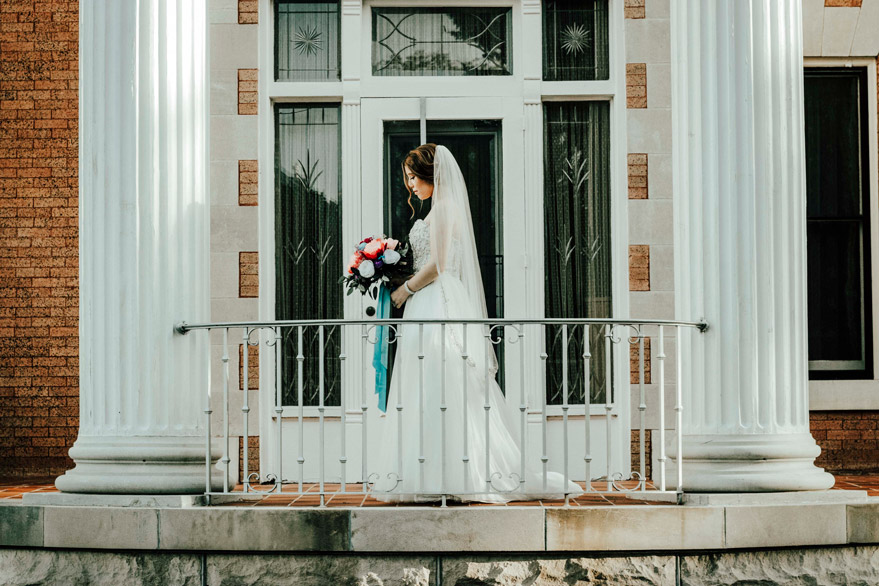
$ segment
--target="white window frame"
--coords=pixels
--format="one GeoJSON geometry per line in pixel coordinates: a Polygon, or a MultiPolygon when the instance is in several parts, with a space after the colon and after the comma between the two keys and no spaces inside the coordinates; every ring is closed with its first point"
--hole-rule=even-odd
{"type": "Polygon", "coordinates": [[[867,86],[869,186],[869,218],[870,226],[869,243],[871,258],[870,272],[871,284],[871,296],[869,300],[873,307],[871,328],[873,340],[872,348],[873,376],[869,379],[834,379],[809,381],[809,407],[811,411],[843,410],[879,410],[879,314],[876,310],[879,306],[879,251],[879,187],[879,147],[875,138],[877,134],[877,101],[870,96],[877,96],[877,72],[876,58],[804,58],[804,68],[843,68],[848,67],[867,68],[867,86]]]}
{"type": "MultiPolygon", "coordinates": [[[[564,101],[608,101],[611,109],[611,174],[612,318],[629,318],[626,92],[625,83],[625,31],[624,0],[608,0],[609,54],[609,79],[594,81],[542,81],[542,3],[534,0],[340,0],[342,46],[340,82],[279,82],[274,80],[274,17],[273,0],[259,0],[259,201],[259,315],[261,320],[273,320],[275,315],[274,192],[274,107],[276,103],[335,103],[341,106],[343,153],[346,139],[344,103],[359,104],[361,98],[390,96],[401,97],[435,96],[440,97],[523,95],[525,104],[564,101]],[[510,6],[513,11],[513,74],[509,76],[373,77],[371,70],[371,7],[396,5],[425,7],[436,6],[510,6]],[[355,43],[359,43],[359,56],[345,50],[355,43]],[[354,22],[359,22],[359,31],[354,30],[354,22]],[[537,4],[537,13],[529,7],[537,4]]],[[[615,360],[614,380],[618,381],[612,415],[625,423],[623,444],[629,441],[629,397],[624,393],[629,377],[628,348],[624,358],[615,360]]],[[[538,243],[543,240],[543,203],[541,197],[528,215],[527,229],[538,243]]],[[[544,308],[543,258],[526,259],[541,276],[539,286],[530,286],[533,296],[532,307],[544,308]]],[[[345,190],[346,182],[343,169],[343,217],[359,217],[359,206],[345,190]]],[[[260,381],[274,381],[274,356],[267,356],[260,364],[260,381]]],[[[268,401],[260,409],[262,430],[273,423],[275,418],[268,401]]],[[[535,152],[540,156],[535,184],[543,185],[543,140],[535,152]]],[[[340,418],[340,407],[325,407],[325,416],[328,420],[340,418]]],[[[282,418],[297,417],[299,407],[285,406],[282,418]]],[[[606,414],[604,405],[592,405],[589,412],[594,416],[606,414]]],[[[360,372],[359,363],[354,356],[346,367],[350,372],[360,372]]],[[[318,417],[318,407],[303,407],[305,417],[318,417]]],[[[548,415],[562,415],[561,406],[548,406],[548,415]]],[[[349,304],[360,304],[352,296],[345,299],[347,313],[349,304]]],[[[543,111],[541,106],[539,125],[542,138],[543,111]]],[[[572,406],[569,415],[579,412],[572,406]]]]}

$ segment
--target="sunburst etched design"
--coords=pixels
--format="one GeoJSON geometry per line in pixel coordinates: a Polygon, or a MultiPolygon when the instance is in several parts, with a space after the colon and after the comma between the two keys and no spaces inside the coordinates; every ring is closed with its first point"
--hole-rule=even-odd
{"type": "Polygon", "coordinates": [[[316,27],[297,27],[293,42],[294,48],[298,51],[300,55],[304,55],[308,56],[317,54],[321,49],[322,42],[321,33],[316,27]]]}
{"type": "Polygon", "coordinates": [[[569,54],[577,54],[581,53],[590,46],[591,42],[590,33],[583,25],[577,24],[572,25],[568,25],[563,31],[561,35],[562,39],[562,48],[569,54]]]}

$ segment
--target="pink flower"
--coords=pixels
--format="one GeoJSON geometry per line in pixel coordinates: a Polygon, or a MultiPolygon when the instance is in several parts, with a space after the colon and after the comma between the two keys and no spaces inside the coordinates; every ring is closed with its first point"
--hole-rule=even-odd
{"type": "Polygon", "coordinates": [[[387,241],[387,249],[390,250],[396,250],[399,244],[399,241],[395,239],[391,238],[390,237],[387,241]]]}
{"type": "Polygon", "coordinates": [[[374,239],[368,243],[365,247],[362,252],[367,259],[374,260],[384,251],[385,245],[383,241],[379,239],[374,239]]]}
{"type": "Polygon", "coordinates": [[[353,274],[353,270],[358,268],[364,259],[362,254],[356,252],[350,257],[347,269],[347,274],[353,274]]]}

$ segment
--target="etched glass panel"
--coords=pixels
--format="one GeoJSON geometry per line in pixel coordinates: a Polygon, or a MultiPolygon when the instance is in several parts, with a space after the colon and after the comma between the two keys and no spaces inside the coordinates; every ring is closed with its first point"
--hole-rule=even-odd
{"type": "Polygon", "coordinates": [[[549,81],[590,80],[609,80],[609,49],[608,4],[607,0],[560,0],[543,3],[543,79],[549,81]]]}
{"type": "MultiPolygon", "coordinates": [[[[310,105],[276,106],[276,320],[322,319],[341,319],[343,291],[338,281],[342,273],[340,159],[340,110],[338,106],[310,105]]],[[[319,403],[319,331],[315,326],[303,330],[303,405],[310,406],[319,403]]],[[[324,334],[324,405],[340,405],[340,333],[337,328],[326,328],[324,334]]],[[[282,400],[284,405],[298,405],[297,356],[299,352],[298,333],[296,327],[283,330],[282,365],[282,400]]]]}
{"type": "Polygon", "coordinates": [[[277,0],[275,6],[275,79],[279,81],[336,81],[340,79],[340,18],[338,2],[307,2],[300,0],[277,0]]]}
{"type": "MultiPolygon", "coordinates": [[[[611,282],[610,183],[610,111],[608,102],[568,102],[544,104],[544,142],[545,174],[544,178],[545,278],[545,315],[549,318],[612,318],[611,282]]],[[[547,363],[547,403],[559,405],[563,401],[562,326],[547,327],[546,343],[547,363]]],[[[584,403],[585,395],[583,330],[568,326],[568,379],[570,403],[584,403]]],[[[589,382],[591,403],[605,402],[606,371],[604,330],[594,325],[589,332],[591,363],[589,382]]]]}
{"type": "Polygon", "coordinates": [[[455,76],[478,75],[510,75],[512,71],[512,12],[510,8],[376,8],[372,8],[372,70],[374,76],[455,76]]]}

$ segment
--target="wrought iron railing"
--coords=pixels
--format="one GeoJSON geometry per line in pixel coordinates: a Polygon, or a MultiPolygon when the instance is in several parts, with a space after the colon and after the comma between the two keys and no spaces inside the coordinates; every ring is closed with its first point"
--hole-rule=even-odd
{"type": "MultiPolygon", "coordinates": [[[[707,329],[706,323],[659,320],[563,319],[423,320],[381,320],[317,320],[180,324],[175,329],[180,334],[199,335],[204,331],[217,333],[213,343],[221,346],[222,379],[214,383],[222,394],[221,432],[214,438],[212,423],[215,404],[210,387],[205,394],[205,495],[277,492],[320,495],[321,507],[331,495],[358,495],[408,499],[429,493],[445,506],[447,499],[496,493],[503,500],[530,500],[541,497],[541,491],[524,485],[528,470],[537,470],[545,490],[550,469],[577,483],[587,493],[655,491],[682,494],[683,474],[680,462],[675,462],[675,482],[668,481],[667,439],[676,443],[675,454],[681,454],[682,405],[682,338],[707,329]],[[474,368],[467,349],[468,329],[477,328],[488,344],[507,344],[507,402],[519,401],[507,409],[519,415],[515,435],[521,457],[516,470],[495,470],[491,464],[490,410],[494,408],[485,387],[485,454],[484,487],[446,492],[446,463],[455,460],[468,471],[473,454],[468,452],[468,409],[462,407],[463,452],[453,456],[446,453],[447,391],[461,393],[463,406],[467,399],[467,368],[474,368]],[[440,491],[400,491],[401,475],[397,472],[393,487],[379,490],[379,473],[370,468],[370,446],[376,446],[374,386],[369,367],[380,326],[395,332],[390,347],[401,344],[403,327],[410,327],[405,336],[418,335],[418,406],[403,405],[398,397],[389,397],[387,410],[395,409],[400,432],[405,417],[418,417],[418,437],[396,438],[397,461],[403,471],[403,441],[419,443],[417,463],[410,465],[423,477],[426,468],[442,464],[440,491]],[[443,344],[438,413],[424,413],[424,331],[446,340],[463,336],[456,346],[443,344]],[[260,432],[262,455],[262,475],[250,471],[251,401],[250,357],[257,346],[262,360],[259,391],[264,411],[260,432]],[[239,433],[230,434],[230,411],[234,397],[230,385],[230,343],[241,342],[239,353],[241,465],[240,485],[236,486],[230,443],[239,433]],[[294,405],[284,405],[282,382],[283,340],[289,337],[298,342],[295,366],[298,400],[294,405]],[[313,330],[318,334],[315,405],[307,405],[303,372],[305,361],[303,338],[313,330]],[[338,406],[326,406],[324,379],[328,360],[338,361],[342,387],[338,406]],[[666,367],[666,343],[675,339],[674,423],[667,426],[666,391],[672,391],[666,367]],[[423,430],[436,424],[442,429],[440,462],[428,462],[423,453],[423,430]],[[582,377],[579,403],[571,402],[571,371],[582,377]],[[458,360],[464,376],[456,381],[446,380],[448,362],[458,360]],[[333,357],[325,352],[326,331],[338,332],[334,347],[340,353],[333,357]],[[559,384],[560,405],[548,404],[546,384],[559,384]],[[604,386],[601,404],[593,404],[590,385],[599,380],[604,386]],[[647,439],[648,402],[654,406],[654,443],[647,439]],[[652,478],[648,478],[648,444],[656,451],[652,478]],[[637,428],[639,449],[625,449],[626,442],[637,428]],[[636,388],[638,408],[635,418],[627,415],[636,388]],[[547,345],[549,330],[561,332],[558,343],[547,345]],[[605,453],[596,455],[597,432],[603,436],[605,453]],[[295,442],[296,457],[285,459],[288,441],[295,442]],[[359,438],[349,438],[353,426],[359,425],[359,438]],[[510,480],[515,486],[497,487],[500,480],[510,480]],[[216,440],[220,439],[222,454],[217,460],[216,440]],[[328,454],[329,439],[339,454],[328,454]],[[222,474],[222,489],[216,479],[217,467],[222,474]],[[328,438],[327,426],[331,419],[335,427],[328,438]],[[352,365],[355,350],[363,361],[352,365]],[[601,365],[594,364],[593,355],[600,356],[601,365]]],[[[566,489],[563,495],[549,489],[544,496],[568,500],[578,495],[566,489]]]]}

